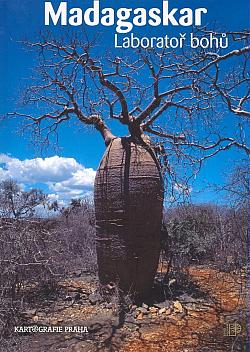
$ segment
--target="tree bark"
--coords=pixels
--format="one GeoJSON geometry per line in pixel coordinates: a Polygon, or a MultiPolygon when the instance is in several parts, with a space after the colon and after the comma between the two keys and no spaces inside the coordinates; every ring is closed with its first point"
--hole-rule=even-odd
{"type": "Polygon", "coordinates": [[[104,122],[100,117],[98,117],[95,123],[95,127],[101,134],[104,140],[106,146],[108,146],[115,137],[107,126],[104,122]]]}
{"type": "Polygon", "coordinates": [[[114,138],[106,150],[96,175],[94,196],[96,217],[96,237],[99,277],[101,285],[107,285],[115,282],[124,293],[130,293],[135,297],[140,299],[148,294],[152,286],[158,263],[160,250],[160,233],[162,218],[163,196],[163,183],[158,162],[151,147],[141,139],[139,140],[132,137],[114,138]]]}

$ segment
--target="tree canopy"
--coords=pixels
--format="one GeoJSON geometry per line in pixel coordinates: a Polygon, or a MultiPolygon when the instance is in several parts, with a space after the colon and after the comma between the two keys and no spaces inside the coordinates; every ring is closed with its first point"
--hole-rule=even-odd
{"type": "MultiPolygon", "coordinates": [[[[188,193],[187,183],[199,170],[204,160],[230,148],[237,148],[247,156],[250,152],[246,142],[246,131],[250,114],[248,109],[249,93],[249,73],[247,69],[248,53],[247,40],[250,34],[246,31],[226,33],[231,42],[230,49],[209,49],[197,48],[192,50],[182,49],[178,50],[172,49],[157,50],[152,48],[127,52],[121,57],[110,51],[100,55],[96,40],[81,39],[79,35],[67,38],[56,39],[49,33],[40,36],[37,42],[23,42],[28,48],[37,52],[38,57],[36,74],[24,95],[23,102],[34,107],[31,111],[37,111],[36,116],[25,111],[8,114],[26,118],[26,127],[32,128],[34,133],[48,143],[52,135],[56,134],[60,125],[69,120],[75,120],[99,130],[107,146],[114,136],[109,127],[109,121],[113,119],[126,126],[130,135],[139,140],[144,133],[152,137],[164,169],[174,187],[188,193]],[[179,168],[186,171],[180,175],[179,168]]],[[[197,36],[209,36],[218,32],[205,29],[195,31],[197,36]]]]}

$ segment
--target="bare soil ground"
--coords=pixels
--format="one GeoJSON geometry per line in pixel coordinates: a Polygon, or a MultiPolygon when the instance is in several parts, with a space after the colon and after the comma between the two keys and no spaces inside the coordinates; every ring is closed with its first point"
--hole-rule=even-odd
{"type": "Polygon", "coordinates": [[[117,309],[117,301],[103,302],[94,293],[97,288],[97,280],[89,275],[82,275],[78,277],[72,277],[60,283],[55,297],[44,300],[43,305],[34,303],[31,310],[23,312],[23,325],[32,326],[58,326],[67,327],[86,326],[89,332],[35,333],[14,333],[12,337],[3,341],[0,350],[6,352],[90,352],[102,351],[137,352],[155,352],[159,351],[174,352],[242,352],[247,351],[247,299],[246,274],[242,272],[225,273],[208,267],[193,267],[186,268],[186,273],[203,295],[193,295],[189,292],[157,304],[152,302],[139,307],[131,306],[129,311],[124,312],[117,309]]]}

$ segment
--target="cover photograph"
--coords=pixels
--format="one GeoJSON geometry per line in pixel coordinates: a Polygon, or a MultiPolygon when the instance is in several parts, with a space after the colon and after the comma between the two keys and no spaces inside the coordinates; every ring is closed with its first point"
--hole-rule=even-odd
{"type": "Polygon", "coordinates": [[[249,199],[249,140],[250,96],[249,73],[249,1],[181,0],[123,0],[51,0],[0,0],[0,352],[243,352],[248,350],[248,257],[249,199]]]}

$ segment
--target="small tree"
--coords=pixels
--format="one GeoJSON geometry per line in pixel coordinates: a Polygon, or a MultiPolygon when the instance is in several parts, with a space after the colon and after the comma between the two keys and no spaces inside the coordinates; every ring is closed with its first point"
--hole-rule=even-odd
{"type": "Polygon", "coordinates": [[[221,191],[224,193],[225,197],[229,204],[238,209],[243,209],[248,207],[249,201],[250,188],[249,167],[249,159],[244,159],[239,161],[235,166],[231,172],[227,173],[226,177],[225,184],[215,188],[219,191],[221,191]]]}
{"type": "Polygon", "coordinates": [[[35,189],[31,189],[30,191],[26,191],[22,190],[20,186],[14,180],[11,179],[0,182],[0,216],[5,217],[13,217],[15,218],[30,217],[34,216],[36,209],[39,205],[44,205],[46,200],[46,196],[41,190],[35,189]]]}

